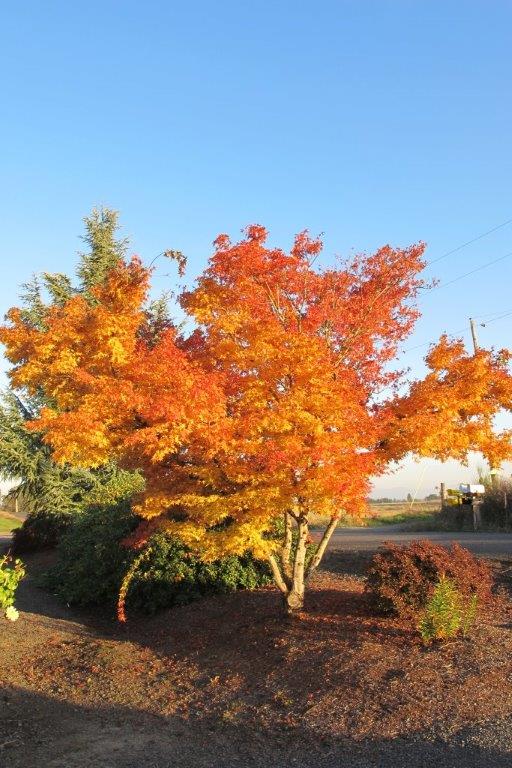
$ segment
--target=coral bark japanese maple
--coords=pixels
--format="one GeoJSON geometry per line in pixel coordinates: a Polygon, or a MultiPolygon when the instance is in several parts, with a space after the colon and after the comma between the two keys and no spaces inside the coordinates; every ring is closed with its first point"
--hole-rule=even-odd
{"type": "Polygon", "coordinates": [[[142,469],[147,487],[136,500],[135,510],[144,520],[131,542],[140,547],[156,529],[169,531],[206,559],[249,551],[268,561],[288,612],[302,609],[306,583],[318,566],[341,515],[363,515],[371,478],[408,453],[465,459],[469,450],[484,450],[495,464],[510,455],[510,435],[495,436],[491,421],[501,407],[510,408],[512,387],[507,354],[482,352],[470,357],[459,343],[444,340],[428,354],[429,374],[403,395],[381,396],[399,382],[400,375],[389,371],[402,341],[410,332],[418,315],[414,301],[421,286],[423,244],[397,250],[388,246],[330,268],[320,268],[321,242],[301,233],[289,252],[266,246],[266,229],[252,225],[236,245],[223,235],[216,240],[214,253],[194,289],[181,294],[181,305],[196,327],[186,339],[169,326],[147,338],[145,313],[150,273],[138,260],[121,261],[88,296],[76,296],[48,310],[41,328],[30,327],[19,310],[12,309],[0,334],[12,364],[11,385],[32,395],[43,389],[48,403],[33,424],[53,449],[55,460],[81,466],[96,466],[113,459],[126,469],[142,469]],[[311,558],[307,557],[311,515],[322,515],[330,520],[311,558]]]}

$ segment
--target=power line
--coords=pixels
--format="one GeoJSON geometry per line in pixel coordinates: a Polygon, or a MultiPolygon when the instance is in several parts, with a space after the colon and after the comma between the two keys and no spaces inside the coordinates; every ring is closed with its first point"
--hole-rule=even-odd
{"type": "MultiPolygon", "coordinates": [[[[496,311],[485,314],[475,315],[472,316],[475,318],[494,318],[494,317],[503,315],[504,313],[507,314],[512,311],[512,310],[506,309],[507,310],[496,311]]],[[[490,322],[492,321],[487,321],[490,322]]]]}
{"type": "Polygon", "coordinates": [[[444,288],[461,280],[475,273],[487,268],[512,256],[512,250],[511,252],[485,263],[451,280],[433,286],[432,288],[428,289],[430,293],[431,292],[439,289],[444,288]]]}
{"type": "MultiPolygon", "coordinates": [[[[405,354],[420,348],[431,345],[431,344],[435,343],[435,340],[430,340],[425,342],[424,342],[409,348],[403,350],[401,354],[405,354]]],[[[454,331],[449,332],[447,335],[453,336],[459,333],[461,333],[467,330],[467,325],[462,328],[454,331]]]]}
{"type": "Polygon", "coordinates": [[[470,240],[460,245],[455,248],[448,251],[436,258],[427,262],[426,267],[427,267],[453,254],[458,252],[464,248],[478,241],[500,229],[512,223],[512,217],[504,222],[501,223],[491,229],[484,232],[470,240]]]}
{"type": "Polygon", "coordinates": [[[499,316],[487,321],[484,323],[480,323],[480,325],[484,327],[491,323],[498,321],[512,315],[512,311],[509,311],[499,316]]]}
{"type": "MultiPolygon", "coordinates": [[[[512,309],[492,319],[485,322],[480,322],[477,324],[481,327],[485,327],[489,324],[503,319],[507,317],[512,316],[512,309]]],[[[421,343],[412,347],[403,350],[401,354],[405,354],[420,348],[433,344],[437,340],[429,340],[429,341],[421,343]]],[[[469,330],[469,326],[464,326],[464,327],[454,331],[449,332],[447,335],[454,336],[457,334],[462,333],[469,330]]],[[[482,315],[477,317],[485,317],[489,316],[482,315]]]]}

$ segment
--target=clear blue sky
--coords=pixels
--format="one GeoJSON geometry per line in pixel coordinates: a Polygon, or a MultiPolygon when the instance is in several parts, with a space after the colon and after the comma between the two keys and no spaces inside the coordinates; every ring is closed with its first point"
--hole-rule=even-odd
{"type": "MultiPolygon", "coordinates": [[[[97,203],[118,208],[134,249],[147,261],[165,248],[178,248],[188,254],[192,277],[204,266],[213,237],[222,230],[235,235],[246,223],[259,222],[270,228],[274,242],[287,247],[294,233],[306,227],[325,234],[326,256],[371,249],[388,242],[400,246],[425,239],[431,259],[512,217],[511,170],[512,3],[505,1],[374,0],[230,2],[30,2],[3,4],[0,27],[1,117],[0,254],[1,261],[0,312],[15,302],[18,286],[35,271],[70,271],[75,263],[82,218],[97,203]]],[[[440,332],[463,329],[469,315],[496,315],[512,309],[512,257],[422,298],[423,317],[406,348],[436,338],[440,332]]],[[[437,263],[429,272],[445,282],[512,250],[512,224],[437,263]]],[[[511,347],[512,315],[479,330],[482,343],[511,347]]],[[[451,483],[469,474],[428,462],[420,495],[444,478],[451,483]]],[[[414,488],[423,470],[409,463],[398,475],[379,482],[378,488],[414,488]]],[[[424,347],[402,358],[419,375],[424,347]]]]}

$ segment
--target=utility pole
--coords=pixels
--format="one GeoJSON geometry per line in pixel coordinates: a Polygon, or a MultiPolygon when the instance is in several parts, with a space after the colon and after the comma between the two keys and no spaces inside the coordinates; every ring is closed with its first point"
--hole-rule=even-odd
{"type": "MultiPolygon", "coordinates": [[[[473,318],[469,318],[472,337],[473,341],[474,351],[474,355],[476,355],[479,349],[478,344],[475,322],[473,318]]],[[[498,470],[491,465],[490,466],[491,485],[494,487],[496,486],[498,478],[498,470]]]]}
{"type": "Polygon", "coordinates": [[[473,341],[474,351],[475,355],[478,351],[478,344],[476,330],[475,322],[473,318],[469,318],[472,337],[473,341]]]}

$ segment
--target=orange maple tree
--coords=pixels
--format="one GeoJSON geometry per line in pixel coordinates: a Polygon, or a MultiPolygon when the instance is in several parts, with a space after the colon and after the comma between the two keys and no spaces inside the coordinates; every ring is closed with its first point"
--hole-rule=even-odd
{"type": "Polygon", "coordinates": [[[150,273],[138,260],[121,261],[89,296],[78,295],[48,309],[41,328],[30,326],[19,309],[12,309],[0,334],[12,364],[11,385],[33,396],[43,390],[47,405],[32,424],[53,448],[55,460],[81,466],[97,466],[114,458],[122,467],[141,469],[147,485],[133,506],[143,520],[131,542],[141,547],[158,528],[173,534],[205,559],[250,551],[269,563],[288,612],[302,609],[306,583],[318,566],[341,515],[364,515],[370,477],[385,472],[390,463],[409,453],[464,460],[470,450],[483,450],[495,466],[511,455],[510,434],[495,434],[492,421],[497,412],[512,405],[512,384],[506,352],[468,355],[461,344],[443,338],[427,357],[430,372],[401,395],[394,393],[401,374],[389,370],[401,342],[411,331],[418,314],[414,301],[422,285],[423,243],[400,250],[387,246],[334,267],[320,268],[321,242],[301,232],[290,251],[267,247],[265,228],[250,226],[241,241],[233,245],[225,235],[218,237],[208,266],[193,289],[180,296],[182,307],[194,321],[194,331],[185,338],[169,327],[156,336],[145,333],[145,313],[150,273]],[[329,520],[317,545],[308,557],[309,528],[313,518],[329,520]]]}

